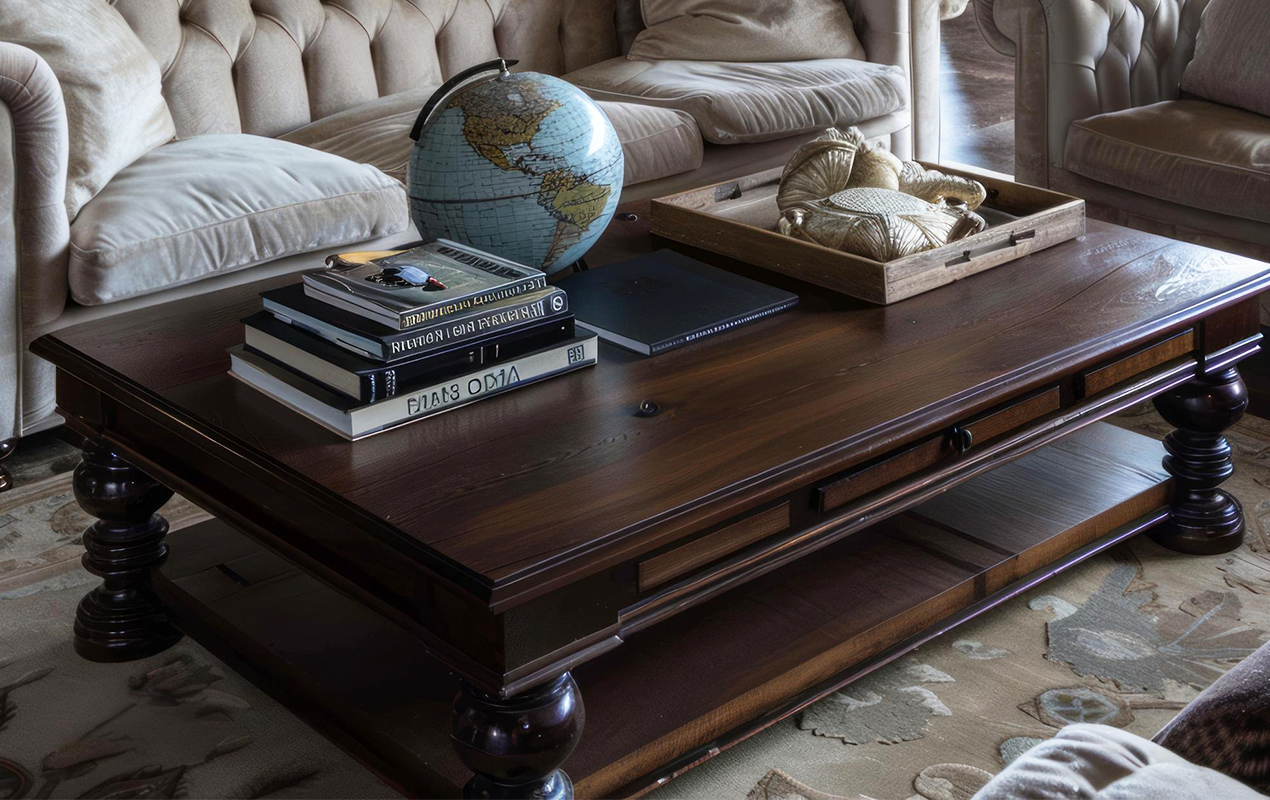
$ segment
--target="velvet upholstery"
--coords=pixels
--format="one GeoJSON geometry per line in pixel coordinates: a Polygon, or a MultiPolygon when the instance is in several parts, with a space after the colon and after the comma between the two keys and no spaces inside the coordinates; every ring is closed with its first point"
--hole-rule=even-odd
{"type": "Polygon", "coordinates": [[[852,125],[883,116],[908,107],[908,87],[903,70],[898,67],[848,59],[825,59],[778,63],[739,63],[695,61],[633,61],[617,57],[568,74],[564,78],[584,88],[592,96],[600,100],[649,103],[685,111],[694,118],[704,138],[711,143],[726,144],[772,140],[838,125],[852,125]]]}
{"type": "Polygon", "coordinates": [[[744,62],[778,62],[822,58],[863,59],[864,50],[855,34],[850,16],[841,0],[787,0],[777,3],[755,3],[750,0],[641,0],[642,16],[646,27],[635,39],[628,52],[628,58],[646,60],[690,60],[744,62]]]}
{"type": "Polygon", "coordinates": [[[69,130],[65,195],[66,214],[71,219],[118,171],[149,150],[171,139],[175,130],[161,91],[159,66],[116,10],[100,0],[0,0],[0,41],[25,46],[43,56],[60,83],[69,130]]]}
{"type": "Polygon", "coordinates": [[[69,285],[73,299],[83,305],[99,305],[199,280],[214,272],[233,271],[296,253],[332,248],[406,230],[407,201],[403,186],[374,167],[288,142],[242,134],[208,134],[158,148],[123,170],[86,206],[70,228],[69,285]],[[173,176],[182,176],[174,187],[173,176]]]}
{"type": "MultiPolygon", "coordinates": [[[[409,137],[409,132],[422,106],[435,86],[385,97],[314,122],[278,138],[375,166],[403,183],[407,182],[407,165],[414,142],[409,137]]],[[[697,169],[702,164],[702,141],[691,115],[672,109],[626,103],[600,102],[601,107],[614,125],[623,148],[625,168],[624,185],[629,186],[697,169]]]]}
{"type": "Polygon", "coordinates": [[[1143,800],[1147,798],[1168,798],[1172,800],[1262,800],[1264,796],[1225,774],[1191,763],[1168,749],[1123,730],[1104,725],[1074,724],[1064,728],[1053,738],[1033,747],[1009,765],[973,796],[973,800],[1143,800]]]}
{"type": "Polygon", "coordinates": [[[632,186],[670,176],[693,172],[701,167],[703,162],[703,144],[701,135],[692,116],[684,111],[634,103],[606,102],[602,101],[598,103],[614,126],[622,146],[624,157],[624,186],[632,186]]]}
{"type": "Polygon", "coordinates": [[[1270,224],[1270,117],[1198,100],[1176,100],[1105,114],[1074,122],[1067,139],[1064,162],[1067,169],[1092,180],[1156,198],[1270,224]]]}
{"type": "Polygon", "coordinates": [[[34,50],[0,41],[0,263],[0,375],[13,375],[11,384],[0,386],[0,437],[6,437],[52,412],[53,366],[27,353],[23,342],[27,328],[59,318],[66,303],[69,230],[65,199],[69,141],[66,112],[61,88],[49,65],[34,50]]]}
{"type": "MultiPolygon", "coordinates": [[[[402,146],[391,121],[377,125],[370,115],[409,118],[431,87],[465,67],[498,54],[521,59],[518,68],[563,74],[623,56],[644,27],[638,0],[92,0],[118,13],[154,60],[177,142],[208,134],[248,133],[291,139],[360,158],[393,171],[402,146]]],[[[27,50],[0,38],[0,225],[15,232],[0,248],[0,278],[17,302],[0,296],[0,357],[18,364],[0,383],[0,440],[54,424],[52,367],[24,351],[39,332],[166,298],[209,290],[227,280],[310,264],[297,255],[235,272],[228,253],[216,253],[203,279],[96,306],[84,306],[68,298],[69,228],[65,206],[67,166],[75,157],[59,78],[27,50]]],[[[843,0],[867,62],[895,67],[911,106],[863,121],[867,134],[901,156],[938,160],[939,4],[933,0],[843,0]]],[[[603,103],[625,141],[629,188],[623,199],[644,199],[781,163],[811,132],[746,145],[707,145],[691,136],[697,121],[690,113],[650,101],[631,107],[603,103]],[[698,163],[693,171],[662,175],[698,163]]],[[[75,232],[77,245],[87,241],[87,224],[75,232]]],[[[32,0],[0,0],[29,8],[32,0]]]]}
{"type": "Polygon", "coordinates": [[[387,96],[329,116],[282,135],[279,139],[335,154],[360,163],[371,164],[405,185],[408,159],[415,143],[408,136],[421,108],[437,87],[427,86],[387,96]]]}
{"type": "Polygon", "coordinates": [[[460,70],[502,54],[522,60],[523,68],[558,73],[618,54],[613,0],[343,0],[337,3],[314,0],[115,0],[116,7],[153,53],[164,73],[164,87],[179,136],[237,132],[274,136],[384,96],[437,84],[460,70]]]}
{"type": "Polygon", "coordinates": [[[1263,0],[1212,0],[1205,11],[1199,30],[1194,57],[1183,72],[1180,88],[1185,93],[1217,103],[1235,107],[1270,117],[1270,6],[1263,0]]]}
{"type": "Polygon", "coordinates": [[[1161,730],[1153,737],[1153,741],[1195,764],[1218,770],[1262,792],[1270,792],[1270,690],[1270,647],[1262,646],[1207,687],[1161,730]]]}

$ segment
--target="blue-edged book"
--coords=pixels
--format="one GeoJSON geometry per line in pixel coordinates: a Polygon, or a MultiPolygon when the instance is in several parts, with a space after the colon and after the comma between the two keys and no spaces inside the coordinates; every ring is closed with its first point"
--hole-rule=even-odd
{"type": "Polygon", "coordinates": [[[665,248],[645,255],[587,270],[561,281],[578,324],[614,345],[645,355],[654,355],[792,308],[798,303],[797,295],[708,265],[665,248]]]}

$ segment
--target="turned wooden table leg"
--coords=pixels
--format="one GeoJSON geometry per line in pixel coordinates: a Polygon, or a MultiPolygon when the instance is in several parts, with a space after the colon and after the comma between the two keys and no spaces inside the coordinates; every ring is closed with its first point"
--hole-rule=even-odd
{"type": "Polygon", "coordinates": [[[156,513],[173,493],[102,445],[86,443],[82,461],[73,474],[73,489],[81,507],[99,520],[85,531],[83,565],[90,572],[103,578],[103,583],[85,596],[78,606],[75,623],[75,651],[90,661],[117,662],[146,657],[169,647],[182,637],[151,590],[150,571],[164,561],[168,552],[163,540],[168,530],[167,522],[156,513]]]}
{"type": "Polygon", "coordinates": [[[1238,501],[1228,493],[1218,488],[1233,472],[1232,448],[1222,433],[1240,419],[1248,405],[1247,390],[1236,369],[1232,367],[1214,375],[1201,377],[1155,399],[1156,408],[1164,419],[1178,429],[1164,439],[1166,454],[1162,465],[1174,480],[1171,518],[1150,532],[1151,537],[1166,548],[1193,554],[1216,554],[1230,551],[1242,544],[1245,527],[1243,511],[1238,501]]]}
{"type": "Polygon", "coordinates": [[[13,480],[10,474],[5,468],[2,462],[16,450],[17,438],[8,439],[0,442],[0,492],[6,491],[12,488],[13,484],[13,480]]]}
{"type": "Polygon", "coordinates": [[[461,760],[475,775],[464,788],[464,798],[544,798],[548,800],[568,800],[574,796],[572,782],[560,767],[576,746],[585,724],[585,710],[579,690],[571,675],[566,672],[551,682],[511,698],[501,699],[463,683],[455,701],[452,740],[461,760]]]}

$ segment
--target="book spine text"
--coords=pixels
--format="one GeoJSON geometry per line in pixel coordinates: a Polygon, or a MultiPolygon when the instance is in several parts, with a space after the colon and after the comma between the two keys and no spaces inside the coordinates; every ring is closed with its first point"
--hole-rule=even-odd
{"type": "Polygon", "coordinates": [[[474,307],[504,300],[526,293],[546,288],[546,279],[544,275],[524,279],[451,302],[430,306],[418,311],[399,315],[398,327],[403,331],[474,307]]]}
{"type": "Polygon", "coordinates": [[[562,291],[525,304],[474,315],[451,321],[444,320],[425,330],[413,330],[385,341],[387,351],[384,356],[390,360],[426,351],[443,345],[489,334],[528,322],[542,319],[567,310],[567,296],[562,291]]]}

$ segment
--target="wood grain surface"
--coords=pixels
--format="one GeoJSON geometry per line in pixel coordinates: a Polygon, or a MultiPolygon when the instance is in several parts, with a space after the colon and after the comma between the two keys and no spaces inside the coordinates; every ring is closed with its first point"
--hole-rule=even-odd
{"type": "MultiPolygon", "coordinates": [[[[1121,526],[1159,511],[1167,502],[1168,486],[1159,442],[1101,423],[973,480],[919,507],[731,592],[719,602],[703,605],[633,637],[624,647],[574,671],[587,706],[588,731],[566,766],[582,798],[627,794],[653,783],[676,759],[704,757],[752,732],[751,722],[785,714],[830,690],[845,670],[915,636],[974,603],[997,603],[1014,583],[1087,547],[1121,526]]],[[[182,627],[412,796],[452,797],[468,776],[450,749],[447,732],[455,679],[416,639],[216,521],[171,534],[172,556],[157,577],[158,590],[180,618],[182,627]]]]}
{"type": "Polygon", "coordinates": [[[802,280],[875,303],[893,303],[1010,262],[1083,234],[1086,228],[1084,200],[1057,192],[1003,180],[999,176],[926,164],[946,172],[978,180],[989,191],[985,206],[1017,218],[949,244],[884,263],[806,241],[792,239],[776,231],[780,213],[776,204],[781,168],[652,200],[652,232],[667,239],[768,268],[802,280]]]}
{"type": "Polygon", "coordinates": [[[226,348],[242,341],[239,319],[259,309],[259,284],[175,302],[45,336],[32,349],[107,394],[133,393],[191,427],[190,434],[232,444],[233,454],[286,475],[296,489],[344,506],[342,513],[374,521],[404,551],[420,546],[465,576],[467,590],[510,597],[553,577],[585,573],[606,554],[638,554],[775,498],[793,488],[918,439],[1064,374],[1134,348],[1269,287],[1266,264],[1097,222],[1086,236],[892,307],[871,307],[769,275],[769,281],[797,287],[802,301],[798,309],[650,359],[603,347],[600,366],[357,442],[347,443],[228,377],[226,348]],[[655,401],[663,411],[652,418],[634,415],[643,400],[655,401]]]}
{"type": "MultiPolygon", "coordinates": [[[[107,444],[136,466],[319,579],[406,629],[448,666],[484,690],[510,697],[617,648],[630,636],[862,530],[972,476],[1210,370],[1239,361],[1257,349],[1256,293],[1270,285],[1270,272],[1259,262],[1098,223],[1085,236],[894,306],[875,307],[769,272],[709,255],[723,267],[797,292],[797,309],[650,359],[603,346],[599,366],[349,444],[227,375],[226,348],[242,340],[238,319],[260,308],[257,293],[287,277],[179,301],[41,337],[32,350],[58,364],[58,407],[75,433],[107,444]],[[728,548],[707,546],[661,584],[640,583],[641,564],[683,547],[782,502],[790,507],[789,529],[728,548]],[[1081,373],[1101,368],[1191,329],[1190,350],[1091,397],[1081,395],[1081,373]],[[828,510],[817,501],[816,489],[914,447],[931,447],[930,458],[879,473],[871,487],[828,510]],[[644,400],[658,404],[655,416],[636,414],[644,400]]],[[[616,221],[593,251],[593,266],[654,248],[644,203],[616,221]]]]}

